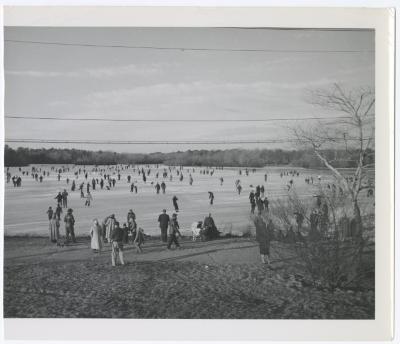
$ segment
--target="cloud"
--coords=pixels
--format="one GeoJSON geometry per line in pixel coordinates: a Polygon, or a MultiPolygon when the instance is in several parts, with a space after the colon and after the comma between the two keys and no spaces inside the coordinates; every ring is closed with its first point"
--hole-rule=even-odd
{"type": "Polygon", "coordinates": [[[157,63],[142,65],[131,64],[120,66],[114,66],[98,68],[88,68],[75,71],[51,71],[29,70],[5,70],[6,75],[38,78],[57,78],[61,77],[72,78],[109,78],[132,75],[137,76],[150,76],[159,73],[172,67],[175,63],[157,63]]]}

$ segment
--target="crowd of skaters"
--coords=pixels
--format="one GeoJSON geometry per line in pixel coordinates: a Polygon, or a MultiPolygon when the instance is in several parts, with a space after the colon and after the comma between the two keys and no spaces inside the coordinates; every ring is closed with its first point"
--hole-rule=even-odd
{"type": "MultiPolygon", "coordinates": [[[[183,166],[170,166],[159,169],[158,165],[145,165],[140,167],[133,165],[112,165],[114,166],[75,167],[72,177],[63,178],[65,173],[70,172],[70,167],[53,167],[49,168],[32,166],[30,171],[19,168],[18,172],[24,176],[31,175],[34,180],[41,183],[47,178],[55,175],[58,181],[65,180],[72,193],[78,188],[87,208],[90,207],[93,200],[92,190],[111,190],[119,183],[127,182],[131,193],[138,194],[138,183],[136,178],[141,178],[143,182],[153,186],[156,194],[165,194],[167,189],[167,183],[175,178],[181,182],[185,181],[190,185],[194,184],[194,175],[196,171],[202,175],[213,176],[216,170],[223,170],[223,167],[184,168],[183,166]],[[122,180],[122,171],[126,172],[126,180],[122,180]],[[78,183],[79,178],[85,179],[78,183]],[[152,179],[149,184],[148,177],[152,179]]],[[[98,252],[105,243],[112,244],[114,261],[119,257],[123,257],[123,244],[128,244],[130,238],[140,253],[144,238],[144,229],[134,230],[129,220],[121,226],[116,219],[109,216],[106,222],[93,219],[93,226],[90,231],[93,243],[92,248],[98,252]]],[[[54,211],[51,206],[47,212],[48,216],[51,240],[62,246],[67,242],[75,242],[74,226],[75,222],[72,209],[67,210],[64,217],[65,229],[65,241],[60,241],[59,229],[63,210],[68,208],[68,193],[66,189],[55,196],[57,202],[54,211]]],[[[178,240],[180,236],[177,214],[179,213],[178,196],[172,195],[172,203],[175,212],[165,225],[165,220],[159,218],[162,240],[167,243],[169,248],[173,245],[180,247],[178,240]]],[[[250,211],[253,215],[257,207],[257,216],[269,210],[269,202],[264,185],[259,185],[249,193],[250,211]]],[[[310,219],[312,230],[319,226],[324,228],[327,216],[326,207],[322,205],[316,207],[310,215],[310,219]]],[[[288,190],[294,185],[294,181],[300,176],[300,172],[296,170],[285,170],[280,172],[280,178],[288,177],[288,190]]],[[[297,240],[300,231],[294,232],[292,227],[284,235],[278,232],[278,236],[283,240],[297,240]]],[[[21,186],[21,176],[12,176],[7,168],[7,182],[12,180],[15,186],[21,186]]],[[[248,176],[258,170],[247,168],[238,170],[239,176],[248,176]]],[[[242,189],[242,181],[238,178],[235,182],[236,191],[240,196],[242,189]]],[[[213,205],[215,200],[214,190],[208,192],[209,205],[213,205]]],[[[306,177],[305,183],[314,185],[314,176],[306,177]]],[[[303,223],[304,215],[294,214],[298,223],[303,223]]],[[[266,171],[263,176],[264,182],[268,183],[268,175],[266,171]]],[[[223,176],[218,177],[220,186],[224,184],[223,176]]],[[[328,184],[328,188],[336,189],[335,184],[328,184]]],[[[321,183],[321,175],[316,178],[321,183]]]]}

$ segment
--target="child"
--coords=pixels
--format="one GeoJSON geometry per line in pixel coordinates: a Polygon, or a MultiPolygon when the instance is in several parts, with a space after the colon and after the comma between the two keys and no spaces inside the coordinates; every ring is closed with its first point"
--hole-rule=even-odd
{"type": "Polygon", "coordinates": [[[144,231],[140,226],[136,232],[136,236],[134,240],[134,243],[136,247],[137,253],[142,253],[143,251],[141,247],[144,242],[144,231]]]}

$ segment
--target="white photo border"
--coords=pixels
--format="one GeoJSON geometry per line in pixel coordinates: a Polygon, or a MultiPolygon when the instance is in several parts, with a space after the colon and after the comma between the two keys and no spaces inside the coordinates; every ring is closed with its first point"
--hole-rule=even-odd
{"type": "MultiPolygon", "coordinates": [[[[376,180],[375,283],[375,320],[182,320],[112,319],[3,319],[3,325],[5,340],[100,340],[104,341],[131,340],[160,340],[164,341],[179,340],[212,340],[239,341],[262,340],[295,340],[299,341],[322,340],[338,341],[343,340],[371,341],[390,340],[393,335],[394,277],[394,9],[348,8],[206,7],[137,7],[53,6],[20,6],[4,8],[4,26],[119,27],[279,27],[294,28],[366,28],[375,30],[376,144],[375,148],[376,180]]],[[[4,182],[1,178],[0,185],[2,194],[0,215],[3,232],[4,206],[4,182]]],[[[0,132],[2,144],[1,157],[4,151],[4,105],[0,132]]],[[[3,81],[0,87],[4,90],[4,66],[0,74],[3,81]]],[[[2,251],[4,242],[1,235],[0,242],[2,251]]],[[[2,299],[0,311],[4,310],[2,299]]],[[[0,272],[2,281],[3,263],[0,272]]],[[[4,173],[3,164],[0,171],[4,173]]],[[[3,291],[1,282],[1,296],[3,291]]]]}

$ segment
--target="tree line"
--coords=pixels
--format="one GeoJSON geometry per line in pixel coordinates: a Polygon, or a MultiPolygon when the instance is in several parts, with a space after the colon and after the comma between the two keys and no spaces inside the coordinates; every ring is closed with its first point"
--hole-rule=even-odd
{"type": "MultiPolygon", "coordinates": [[[[4,166],[25,166],[31,164],[66,164],[89,165],[134,164],[161,164],[170,165],[203,166],[261,167],[269,165],[294,166],[308,168],[320,168],[324,166],[312,150],[254,149],[249,150],[243,149],[211,150],[191,150],[168,153],[157,152],[153,153],[118,153],[110,151],[93,151],[74,149],[42,148],[36,149],[21,147],[14,149],[6,145],[4,155],[4,166]]],[[[352,158],[348,151],[327,150],[325,154],[334,166],[338,168],[349,168],[357,166],[357,151],[352,158]]],[[[369,163],[374,164],[374,154],[369,154],[369,163]]]]}

